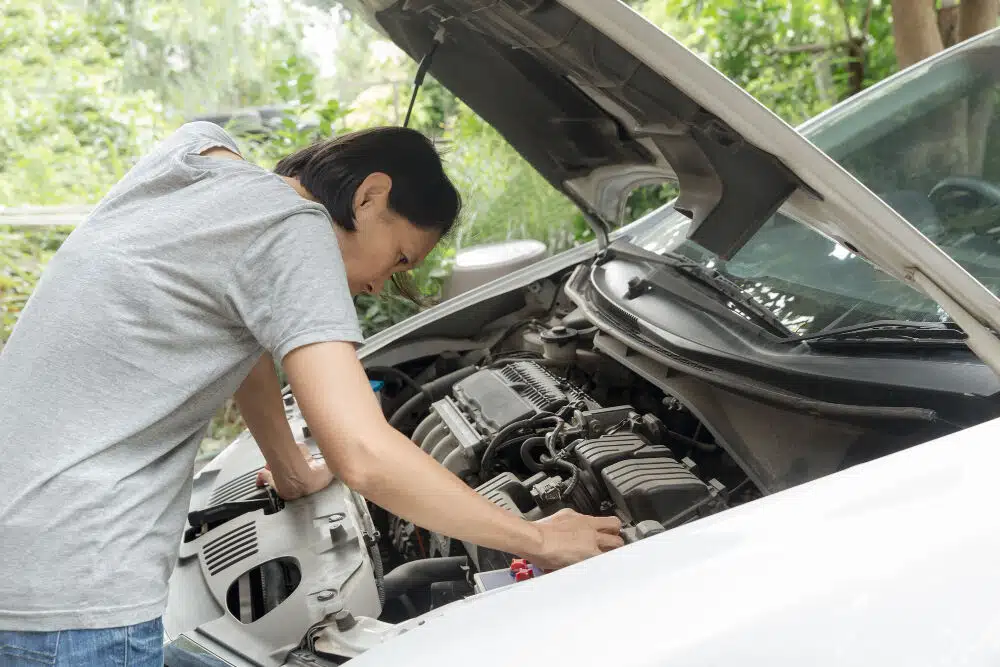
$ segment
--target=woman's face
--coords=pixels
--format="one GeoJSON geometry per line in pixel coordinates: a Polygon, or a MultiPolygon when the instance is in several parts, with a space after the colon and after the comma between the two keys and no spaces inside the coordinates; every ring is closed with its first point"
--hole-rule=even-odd
{"type": "Polygon", "coordinates": [[[410,270],[422,262],[441,238],[438,230],[419,227],[389,209],[388,202],[391,180],[386,174],[376,173],[367,177],[357,190],[354,199],[355,222],[356,230],[352,232],[335,225],[352,296],[364,293],[378,293],[395,272],[410,270]]]}

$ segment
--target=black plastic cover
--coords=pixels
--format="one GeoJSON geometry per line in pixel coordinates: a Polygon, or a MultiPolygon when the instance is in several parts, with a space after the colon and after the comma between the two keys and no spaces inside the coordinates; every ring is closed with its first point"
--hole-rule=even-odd
{"type": "Polygon", "coordinates": [[[627,511],[634,522],[654,520],[666,526],[678,524],[699,516],[700,512],[690,510],[711,497],[710,488],[675,459],[663,457],[653,458],[631,458],[604,468],[602,475],[611,500],[618,507],[627,511]]]}
{"type": "Polygon", "coordinates": [[[528,361],[511,363],[497,369],[484,369],[455,384],[453,391],[454,398],[465,410],[481,431],[494,433],[511,423],[522,420],[544,411],[555,412],[571,402],[583,400],[590,407],[596,407],[592,400],[572,388],[564,389],[561,382],[538,364],[528,361]]]}
{"type": "Polygon", "coordinates": [[[593,475],[598,476],[606,467],[627,459],[658,458],[668,458],[672,456],[671,451],[665,446],[649,443],[642,437],[633,433],[623,433],[610,435],[582,442],[576,446],[575,453],[581,466],[593,475]]]}
{"type": "Polygon", "coordinates": [[[513,473],[504,472],[482,484],[476,490],[479,494],[500,507],[521,516],[536,506],[531,496],[530,491],[513,473]]]}

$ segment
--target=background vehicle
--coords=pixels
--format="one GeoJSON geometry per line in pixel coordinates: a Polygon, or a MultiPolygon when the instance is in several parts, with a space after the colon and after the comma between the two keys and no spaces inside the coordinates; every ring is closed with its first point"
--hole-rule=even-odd
{"type": "MultiPolygon", "coordinates": [[[[408,664],[455,657],[483,664],[541,664],[566,658],[587,664],[714,664],[737,655],[750,663],[774,655],[811,664],[869,663],[879,637],[909,641],[916,661],[944,660],[957,644],[981,662],[997,652],[985,637],[999,580],[980,569],[994,553],[999,525],[976,502],[991,466],[998,414],[997,302],[989,202],[987,156],[978,181],[953,181],[951,172],[886,174],[864,147],[919,144],[923,120],[897,122],[899,112],[936,112],[932,100],[995,92],[997,31],[896,77],[820,118],[805,131],[864,180],[865,186],[696,57],[620,4],[567,0],[528,8],[504,2],[470,13],[467,2],[380,3],[372,18],[410,55],[426,54],[442,24],[447,29],[430,71],[492,123],[548,178],[576,199],[606,239],[556,256],[458,297],[371,338],[359,353],[372,378],[386,382],[380,400],[393,425],[489,499],[531,519],[565,506],[622,517],[629,546],[566,570],[492,591],[493,576],[508,584],[511,556],[455,542],[388,515],[340,484],[288,505],[254,487],[263,458],[246,432],[193,480],[191,528],[181,545],[166,619],[171,667],[203,650],[234,664],[337,664],[365,653],[359,664],[408,664]],[[631,186],[669,174],[678,177],[682,194],[675,203],[612,235],[609,225],[631,186]],[[897,203],[904,219],[873,193],[929,196],[945,207],[923,218],[897,203]],[[954,562],[983,585],[973,593],[941,564],[954,562]],[[855,642],[835,649],[815,643],[830,630],[855,642]],[[787,639],[774,653],[754,642],[779,635],[787,639]],[[512,649],[489,647],[513,625],[512,649]],[[906,609],[906,626],[875,623],[906,609]],[[924,584],[938,597],[922,609],[924,584]],[[976,229],[976,242],[953,232],[976,229]],[[940,619],[942,603],[956,619],[940,619]]],[[[312,444],[293,395],[286,394],[288,422],[312,444]]]]}

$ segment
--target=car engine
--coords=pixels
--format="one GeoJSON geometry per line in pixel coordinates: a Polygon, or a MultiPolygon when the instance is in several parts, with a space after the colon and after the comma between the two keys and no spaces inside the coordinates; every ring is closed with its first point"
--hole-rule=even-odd
{"type": "MultiPolygon", "coordinates": [[[[740,467],[681,402],[594,349],[594,330],[570,316],[513,323],[510,342],[461,355],[443,355],[417,368],[368,367],[369,375],[383,377],[388,390],[378,397],[389,422],[490,502],[532,521],[569,508],[588,514],[620,517],[626,543],[646,538],[752,498],[757,492],[740,467]]],[[[255,480],[265,461],[249,432],[245,432],[194,477],[188,522],[171,582],[166,616],[166,665],[338,665],[440,614],[451,613],[494,589],[536,577],[542,573],[516,556],[449,539],[387,513],[337,481],[321,492],[287,503],[255,480]]],[[[286,418],[296,437],[321,456],[291,392],[285,392],[286,418]]]]}
{"type": "MultiPolygon", "coordinates": [[[[630,405],[604,407],[566,380],[553,375],[537,361],[517,360],[482,369],[455,384],[451,395],[436,401],[413,433],[414,442],[455,474],[476,485],[477,492],[501,507],[533,521],[567,507],[588,514],[615,514],[625,523],[627,540],[638,539],[724,508],[725,487],[716,479],[704,481],[697,476],[694,460],[673,454],[666,426],[654,413],[641,414],[630,405]]],[[[462,544],[478,571],[505,568],[515,556],[483,550],[471,544],[462,544]]],[[[396,549],[412,555],[414,528],[395,525],[396,549]]],[[[448,539],[432,534],[428,556],[445,556],[455,550],[448,539]]]]}

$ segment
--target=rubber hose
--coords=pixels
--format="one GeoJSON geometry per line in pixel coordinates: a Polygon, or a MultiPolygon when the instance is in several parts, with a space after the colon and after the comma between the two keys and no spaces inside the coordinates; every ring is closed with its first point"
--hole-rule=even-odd
{"type": "Polygon", "coordinates": [[[544,437],[539,436],[529,438],[522,443],[520,449],[520,453],[522,461],[531,472],[536,473],[542,470],[541,464],[531,456],[531,449],[538,448],[545,449],[545,441],[544,437]]]}
{"type": "Polygon", "coordinates": [[[390,418],[389,424],[398,430],[400,425],[410,415],[428,407],[430,403],[443,397],[451,388],[454,384],[479,371],[477,366],[467,366],[442,376],[419,387],[421,391],[404,403],[390,418]]]}
{"type": "Polygon", "coordinates": [[[420,559],[401,565],[385,575],[384,582],[386,599],[394,599],[416,588],[428,586],[433,583],[441,581],[458,581],[466,579],[467,556],[456,556],[456,557],[420,559]]]}
{"type": "Polygon", "coordinates": [[[386,366],[372,366],[365,369],[367,374],[375,374],[388,375],[397,378],[403,383],[419,393],[424,391],[421,385],[416,382],[413,378],[404,372],[392,367],[386,366]]]}
{"type": "Polygon", "coordinates": [[[427,395],[423,393],[417,393],[405,402],[391,417],[389,421],[390,426],[398,430],[401,423],[410,415],[422,410],[427,402],[427,395]]]}
{"type": "Polygon", "coordinates": [[[496,453],[506,442],[513,435],[519,430],[552,424],[558,425],[561,421],[553,414],[549,412],[540,412],[532,417],[512,423],[501,429],[493,438],[480,459],[481,469],[487,473],[491,472],[493,467],[493,460],[496,453]]]}
{"type": "Polygon", "coordinates": [[[435,412],[427,416],[416,428],[412,436],[412,439],[419,447],[432,429],[441,423],[441,417],[435,412]]]}

